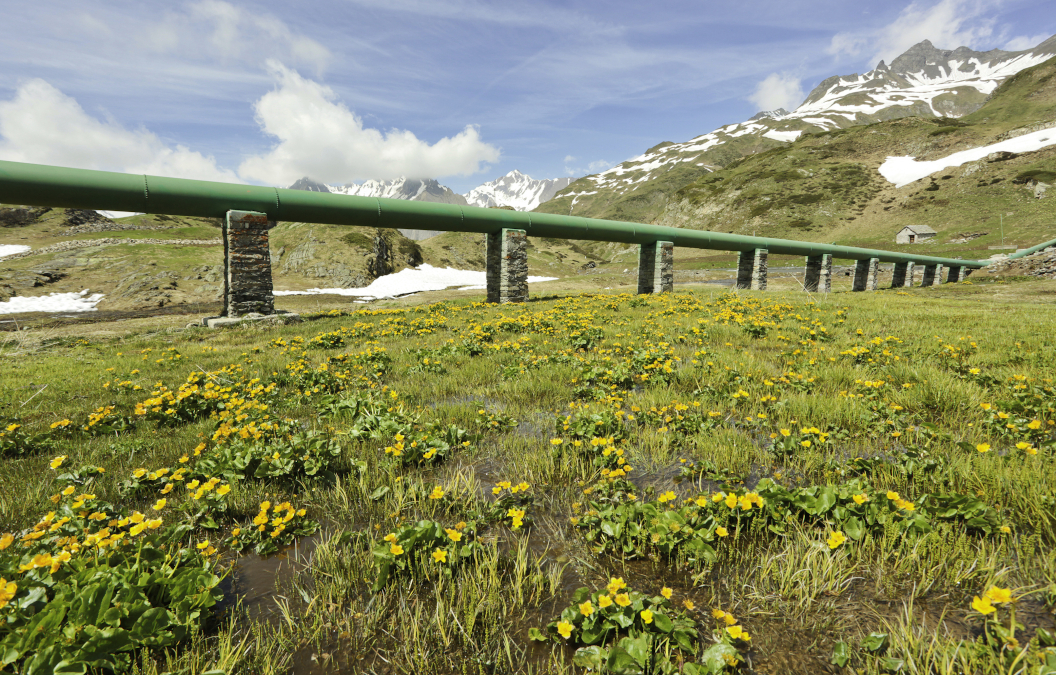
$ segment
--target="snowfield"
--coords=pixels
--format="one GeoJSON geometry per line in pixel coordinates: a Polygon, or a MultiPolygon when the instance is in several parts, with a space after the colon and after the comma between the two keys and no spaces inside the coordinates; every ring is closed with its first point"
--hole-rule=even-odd
{"type": "Polygon", "coordinates": [[[95,294],[88,296],[88,288],[78,293],[52,293],[46,296],[15,296],[4,302],[0,302],[0,315],[28,312],[47,312],[51,313],[68,312],[84,312],[97,311],[96,305],[104,298],[104,294],[95,294]]]}
{"type": "Polygon", "coordinates": [[[9,256],[29,251],[32,247],[25,245],[20,245],[0,244],[0,259],[9,256]]]}
{"type": "Polygon", "coordinates": [[[918,161],[911,156],[889,157],[878,169],[882,176],[897,187],[902,187],[943,169],[960,166],[966,163],[981,159],[992,153],[1002,151],[1018,153],[1034,151],[1056,144],[1056,128],[1049,128],[990,145],[958,152],[941,159],[928,161],[918,161]]]}
{"type": "MultiPolygon", "coordinates": [[[[315,288],[304,291],[274,291],[275,296],[323,294],[332,294],[357,297],[361,299],[376,299],[400,297],[417,293],[456,287],[460,290],[480,290],[486,288],[486,274],[482,271],[460,270],[448,267],[443,269],[424,264],[414,269],[405,269],[397,273],[382,276],[365,288],[315,288]]],[[[528,276],[528,283],[537,283],[557,279],[552,277],[528,276]]]]}

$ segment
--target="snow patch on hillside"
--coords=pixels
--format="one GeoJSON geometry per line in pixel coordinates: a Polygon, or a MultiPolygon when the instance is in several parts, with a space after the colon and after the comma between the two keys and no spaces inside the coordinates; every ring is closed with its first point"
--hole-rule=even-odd
{"type": "Polygon", "coordinates": [[[794,141],[802,134],[802,130],[788,131],[782,131],[772,130],[762,134],[763,136],[775,140],[786,142],[790,142],[794,141]]]}
{"type": "Polygon", "coordinates": [[[52,293],[46,296],[15,296],[4,302],[0,302],[0,315],[30,312],[45,312],[52,313],[67,312],[71,313],[97,311],[96,305],[104,298],[104,294],[95,294],[88,296],[88,288],[78,293],[52,293]]]}
{"type": "Polygon", "coordinates": [[[25,245],[18,245],[0,244],[0,259],[9,256],[30,251],[32,247],[25,245]]]}
{"type": "Polygon", "coordinates": [[[942,159],[927,161],[918,161],[911,156],[889,157],[878,169],[882,176],[897,187],[902,187],[943,169],[960,166],[965,163],[981,159],[992,153],[1001,151],[1019,153],[1035,151],[1051,145],[1056,145],[1056,129],[1046,129],[1004,141],[955,153],[942,159]]]}
{"type": "MultiPolygon", "coordinates": [[[[477,290],[486,288],[486,273],[482,271],[460,270],[449,267],[441,269],[424,264],[414,269],[407,268],[397,273],[381,276],[365,288],[316,288],[305,291],[273,291],[276,296],[296,295],[329,294],[357,297],[363,299],[376,299],[400,297],[422,292],[441,290],[452,287],[459,287],[459,290],[477,290]]],[[[528,276],[528,284],[556,280],[553,277],[528,276]]]]}

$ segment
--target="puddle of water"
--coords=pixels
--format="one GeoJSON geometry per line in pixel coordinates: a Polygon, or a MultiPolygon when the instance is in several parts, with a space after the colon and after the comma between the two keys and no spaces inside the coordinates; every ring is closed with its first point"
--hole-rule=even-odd
{"type": "Polygon", "coordinates": [[[291,595],[294,581],[310,581],[310,576],[302,573],[310,563],[315,549],[332,535],[331,528],[322,528],[315,535],[300,538],[291,546],[267,557],[251,553],[239,556],[233,566],[231,573],[220,584],[225,597],[217,606],[217,612],[230,612],[239,609],[248,621],[276,621],[282,617],[276,600],[282,599],[298,605],[303,601],[299,595],[291,595]]]}

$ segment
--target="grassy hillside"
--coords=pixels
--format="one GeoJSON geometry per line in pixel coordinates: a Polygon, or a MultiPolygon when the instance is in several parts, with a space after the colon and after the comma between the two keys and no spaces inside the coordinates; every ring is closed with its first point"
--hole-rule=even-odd
{"type": "MultiPolygon", "coordinates": [[[[19,212],[9,207],[1,214],[0,244],[27,244],[33,249],[29,256],[0,259],[0,301],[14,295],[42,295],[55,292],[78,292],[84,289],[107,296],[98,306],[101,311],[180,305],[214,305],[220,301],[223,287],[223,251],[219,220],[153,215],[140,215],[108,222],[103,218],[75,226],[78,212],[64,209],[35,209],[27,220],[9,216],[19,212]]],[[[394,230],[281,222],[270,234],[275,289],[300,290],[315,287],[364,287],[378,276],[421,264],[423,255],[417,244],[394,230]]]]}

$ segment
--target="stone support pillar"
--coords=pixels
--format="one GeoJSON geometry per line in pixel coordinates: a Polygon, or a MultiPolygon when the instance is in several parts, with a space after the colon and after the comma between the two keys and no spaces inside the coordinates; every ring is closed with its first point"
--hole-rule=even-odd
{"type": "Polygon", "coordinates": [[[486,234],[486,272],[487,302],[492,303],[525,302],[528,300],[528,291],[527,238],[524,230],[504,229],[498,232],[486,234]]]}
{"type": "Polygon", "coordinates": [[[934,279],[932,285],[939,285],[943,283],[943,276],[944,266],[941,264],[937,264],[934,279]]]}
{"type": "Polygon", "coordinates": [[[911,285],[912,275],[911,263],[902,262],[900,263],[894,263],[891,288],[899,288],[911,285]]]}
{"type": "Polygon", "coordinates": [[[878,283],[879,263],[879,258],[870,258],[863,260],[858,260],[856,263],[852,289],[854,291],[876,291],[878,283]]]}
{"type": "Polygon", "coordinates": [[[225,284],[223,317],[238,317],[252,313],[270,315],[275,314],[268,232],[276,223],[268,221],[266,214],[253,212],[231,210],[226,213],[223,229],[225,284]]]}
{"type": "Polygon", "coordinates": [[[648,294],[669,292],[673,291],[673,242],[659,241],[653,243],[640,245],[638,277],[638,294],[648,294]]]}
{"type": "Polygon", "coordinates": [[[947,283],[956,283],[963,280],[966,276],[964,272],[966,268],[959,266],[950,266],[947,278],[947,283]]]}
{"type": "Polygon", "coordinates": [[[821,254],[823,255],[809,256],[806,260],[806,270],[804,284],[805,290],[809,292],[816,292],[827,293],[831,291],[832,257],[830,254],[821,254]]]}
{"type": "Polygon", "coordinates": [[[768,249],[751,249],[739,253],[738,264],[738,269],[736,289],[766,290],[768,270],[768,249]]]}
{"type": "Polygon", "coordinates": [[[925,264],[921,285],[921,287],[928,287],[934,285],[936,274],[936,265],[929,265],[925,264]]]}

